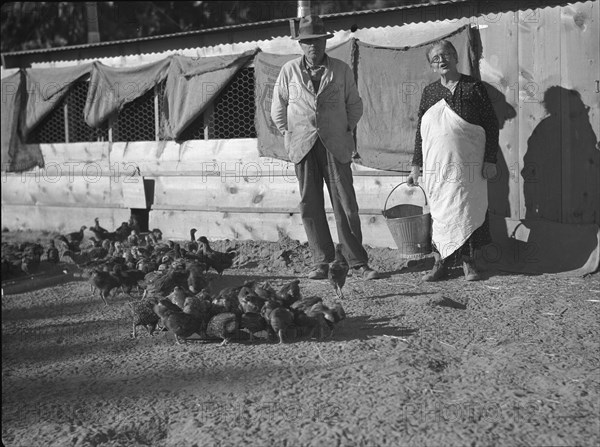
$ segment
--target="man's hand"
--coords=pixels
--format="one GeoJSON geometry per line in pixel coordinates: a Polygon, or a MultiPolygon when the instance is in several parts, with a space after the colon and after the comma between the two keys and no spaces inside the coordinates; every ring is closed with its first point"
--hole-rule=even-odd
{"type": "Polygon", "coordinates": [[[497,169],[496,164],[488,162],[484,162],[483,165],[482,171],[482,175],[484,179],[490,180],[495,178],[497,174],[497,169]]]}
{"type": "Polygon", "coordinates": [[[418,178],[420,174],[420,168],[417,166],[413,166],[409,175],[407,179],[407,184],[410,186],[418,186],[418,178]]]}

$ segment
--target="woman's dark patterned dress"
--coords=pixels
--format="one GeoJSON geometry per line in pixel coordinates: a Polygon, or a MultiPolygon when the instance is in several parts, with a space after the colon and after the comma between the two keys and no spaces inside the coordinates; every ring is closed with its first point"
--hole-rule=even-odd
{"type": "MultiPolygon", "coordinates": [[[[462,74],[453,92],[443,86],[439,80],[425,87],[421,99],[418,116],[418,124],[415,142],[415,149],[411,165],[422,167],[423,163],[421,128],[421,120],[426,111],[442,99],[445,99],[451,109],[467,122],[481,127],[485,130],[486,140],[484,158],[484,162],[496,163],[497,159],[499,131],[498,121],[486,90],[482,82],[470,76],[462,74]]],[[[491,242],[489,227],[489,216],[486,212],[485,221],[455,253],[473,257],[473,251],[491,242]]]]}

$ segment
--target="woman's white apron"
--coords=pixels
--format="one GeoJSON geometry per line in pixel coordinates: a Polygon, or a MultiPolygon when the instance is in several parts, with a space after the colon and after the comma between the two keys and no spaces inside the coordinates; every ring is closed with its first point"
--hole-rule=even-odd
{"type": "Polygon", "coordinates": [[[488,205],[487,194],[487,181],[481,176],[485,145],[485,130],[481,127],[467,122],[452,110],[443,98],[428,110],[422,117],[421,128],[423,155],[423,178],[430,205],[432,220],[432,240],[443,259],[449,256],[457,249],[462,246],[472,233],[483,224],[488,205]]]}

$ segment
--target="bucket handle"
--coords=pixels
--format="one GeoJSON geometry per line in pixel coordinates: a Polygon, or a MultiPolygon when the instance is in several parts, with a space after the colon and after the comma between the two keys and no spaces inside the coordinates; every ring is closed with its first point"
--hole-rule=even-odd
{"type": "MultiPolygon", "coordinates": [[[[401,183],[394,187],[386,199],[384,206],[383,214],[385,215],[385,214],[387,210],[387,204],[390,197],[395,190],[400,186],[407,183],[408,182],[401,182],[401,183]]],[[[428,204],[427,197],[424,190],[420,185],[415,185],[417,186],[422,190],[425,200],[425,207],[428,204]]]]}

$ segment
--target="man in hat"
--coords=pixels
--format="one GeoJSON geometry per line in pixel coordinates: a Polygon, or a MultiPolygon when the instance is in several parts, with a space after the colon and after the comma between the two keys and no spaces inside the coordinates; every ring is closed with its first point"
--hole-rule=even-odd
{"type": "Polygon", "coordinates": [[[326,40],[334,36],[327,32],[320,17],[312,15],[300,19],[298,36],[293,39],[298,40],[304,56],[292,60],[283,65],[274,90],[271,111],[272,120],[284,137],[285,146],[290,159],[294,163],[301,196],[300,211],[313,258],[313,267],[308,276],[311,279],[324,279],[328,277],[329,264],[335,260],[335,250],[325,212],[323,190],[323,182],[327,183],[343,254],[351,268],[364,279],[377,279],[379,274],[368,266],[368,255],[362,244],[361,226],[350,164],[355,147],[353,131],[362,115],[363,107],[351,68],[343,61],[330,57],[325,52],[326,40]]]}

